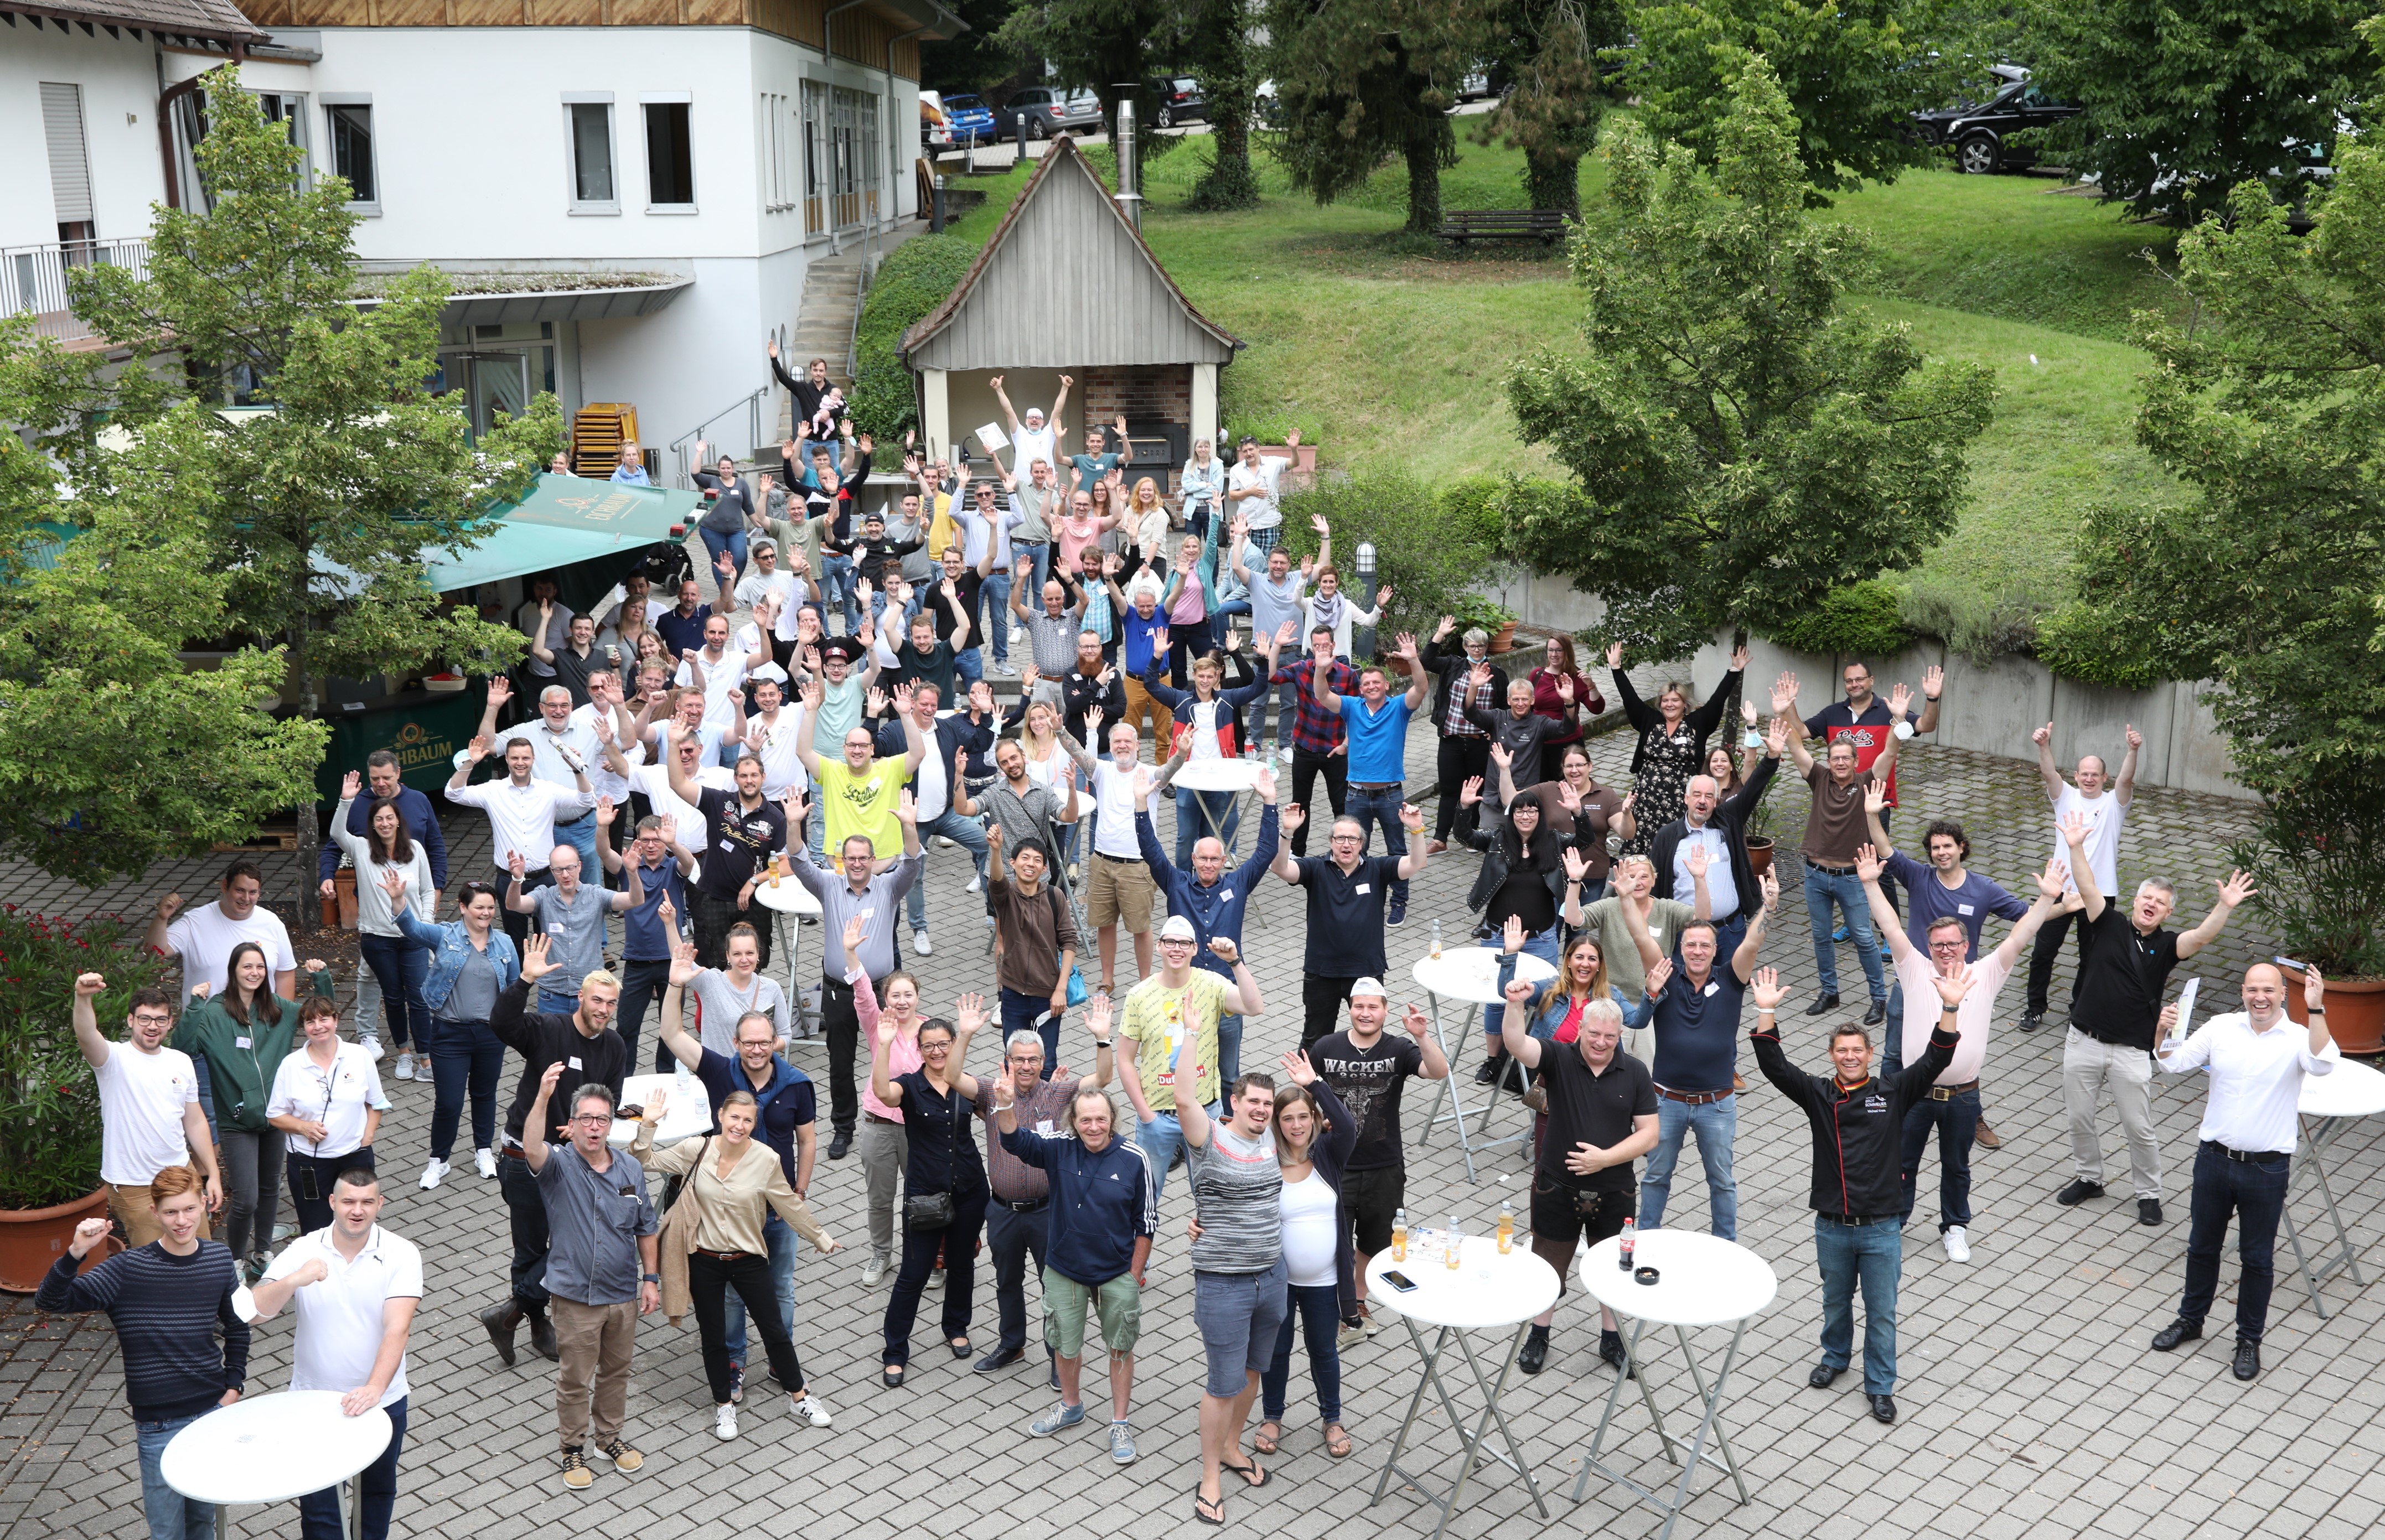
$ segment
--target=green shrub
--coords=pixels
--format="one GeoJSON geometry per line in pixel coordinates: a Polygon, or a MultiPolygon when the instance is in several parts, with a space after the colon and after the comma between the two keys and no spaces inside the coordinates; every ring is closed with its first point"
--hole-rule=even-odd
{"type": "Polygon", "coordinates": [[[865,301],[856,337],[856,371],[851,406],[856,428],[884,440],[898,440],[904,429],[918,426],[913,378],[896,353],[905,330],[923,318],[954,291],[978,255],[979,244],[947,234],[917,236],[892,253],[880,267],[865,301]]]}
{"type": "Polygon", "coordinates": [[[164,958],[139,943],[140,930],[113,916],[77,922],[27,913],[11,904],[0,914],[0,1208],[34,1210],[85,1198],[100,1186],[101,1119],[97,1087],[72,1030],[73,979],[81,972],[101,972],[109,986],[94,1002],[104,1033],[119,1037],[133,991],[156,985],[164,971],[164,958]]]}
{"type": "Polygon", "coordinates": [[[1832,590],[1817,609],[1792,615],[1784,624],[1766,628],[1766,634],[1776,642],[1797,651],[1827,656],[1849,654],[1885,658],[1907,647],[1914,638],[1903,621],[1898,592],[1883,582],[1867,579],[1832,590]]]}
{"type": "Polygon", "coordinates": [[[1353,598],[1359,597],[1353,566],[1358,544],[1370,541],[1377,549],[1377,582],[1393,586],[1393,598],[1377,630],[1378,651],[1389,654],[1403,630],[1429,637],[1442,615],[1498,616],[1485,627],[1492,630],[1513,617],[1474,591],[1500,565],[1497,548],[1463,519],[1453,519],[1430,487],[1405,470],[1386,469],[1355,475],[1321,474],[1317,486],[1284,498],[1284,545],[1296,556],[1315,553],[1317,542],[1309,516],[1322,513],[1331,527],[1334,560],[1353,598]]]}
{"type": "Polygon", "coordinates": [[[2050,607],[2025,589],[2016,587],[1985,601],[1971,585],[1921,573],[1909,578],[1901,598],[1900,615],[1907,630],[1942,640],[1952,652],[1982,667],[2002,655],[2030,652],[2038,620],[2050,607]]]}
{"type": "Polygon", "coordinates": [[[2158,670],[2142,651],[2126,643],[2127,630],[2085,603],[2073,603],[2041,619],[2036,626],[2034,654],[2054,674],[2095,685],[2132,689],[2148,688],[2158,679],[2158,670]]]}

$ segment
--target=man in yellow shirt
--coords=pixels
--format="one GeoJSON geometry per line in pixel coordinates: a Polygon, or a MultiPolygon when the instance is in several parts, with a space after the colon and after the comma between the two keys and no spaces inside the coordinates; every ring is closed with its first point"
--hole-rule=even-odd
{"type": "MultiPolygon", "coordinates": [[[[903,757],[876,757],[872,734],[867,726],[855,724],[843,734],[842,761],[822,759],[808,740],[798,742],[797,753],[805,770],[812,777],[814,796],[826,821],[825,842],[828,851],[840,851],[845,838],[856,835],[869,838],[874,852],[882,858],[902,847],[902,828],[896,813],[901,794],[928,751],[928,743],[913,717],[913,688],[908,682],[897,688],[893,698],[908,748],[903,757]]],[[[868,692],[868,716],[882,715],[888,701],[884,693],[874,689],[868,692]]],[[[806,689],[806,708],[817,712],[823,692],[817,677],[806,689]]]]}
{"type": "Polygon", "coordinates": [[[1137,1141],[1149,1159],[1156,1191],[1163,1190],[1167,1174],[1183,1139],[1170,1073],[1180,1047],[1189,1036],[1194,1040],[1192,1062],[1198,1072],[1198,1095],[1213,1109],[1220,1103],[1218,1026],[1222,1013],[1239,1013],[1248,1022],[1263,1010],[1259,987],[1234,942],[1225,938],[1212,938],[1210,951],[1234,970],[1230,980],[1191,964],[1198,942],[1192,925],[1178,914],[1158,927],[1159,967],[1125,995],[1119,1037],[1133,1045],[1133,1051],[1118,1055],[1118,1069],[1138,1120],[1137,1141]]]}

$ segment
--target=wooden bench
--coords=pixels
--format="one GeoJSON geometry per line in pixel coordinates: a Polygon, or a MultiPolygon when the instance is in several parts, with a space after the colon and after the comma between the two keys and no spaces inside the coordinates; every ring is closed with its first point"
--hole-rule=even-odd
{"type": "Polygon", "coordinates": [[[1561,210],[1517,209],[1514,210],[1467,210],[1445,212],[1439,237],[1462,246],[1473,239],[1533,239],[1551,244],[1564,237],[1567,217],[1561,210]]]}

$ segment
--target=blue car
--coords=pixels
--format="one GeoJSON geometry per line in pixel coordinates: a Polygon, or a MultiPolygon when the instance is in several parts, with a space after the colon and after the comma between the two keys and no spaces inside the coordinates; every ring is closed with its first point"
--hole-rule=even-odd
{"type": "Polygon", "coordinates": [[[995,115],[979,96],[972,94],[957,94],[943,96],[943,104],[949,121],[953,141],[956,144],[990,143],[999,137],[995,115]]]}

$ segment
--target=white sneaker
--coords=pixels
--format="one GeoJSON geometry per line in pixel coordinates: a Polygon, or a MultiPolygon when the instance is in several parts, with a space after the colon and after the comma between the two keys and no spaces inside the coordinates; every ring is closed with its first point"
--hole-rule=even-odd
{"type": "Polygon", "coordinates": [[[716,1406],[716,1422],[715,1430],[717,1437],[724,1441],[733,1439],[737,1433],[736,1409],[733,1405],[725,1403],[716,1406]]]}
{"type": "Polygon", "coordinates": [[[935,844],[936,848],[948,849],[954,848],[954,841],[947,837],[935,836],[935,844]]]}
{"type": "Polygon", "coordinates": [[[932,954],[932,945],[928,932],[923,929],[914,931],[913,936],[914,951],[920,956],[928,956],[932,954]]]}
{"type": "Polygon", "coordinates": [[[1965,1228],[1961,1226],[1951,1226],[1945,1231],[1942,1238],[1946,1253],[1950,1261],[1960,1263],[1968,1261],[1971,1255],[1965,1228]]]}
{"type": "Polygon", "coordinates": [[[420,1188],[427,1191],[437,1188],[443,1179],[452,1169],[451,1162],[433,1157],[428,1162],[419,1181],[420,1188]]]}
{"type": "Polygon", "coordinates": [[[860,1279],[864,1286],[874,1286],[881,1280],[886,1268],[885,1261],[873,1255],[865,1260],[860,1279]]]}
{"type": "Polygon", "coordinates": [[[973,875],[972,879],[964,890],[972,894],[981,893],[983,889],[983,876],[973,875]]]}
{"type": "Polygon", "coordinates": [[[832,1424],[831,1413],[825,1404],[810,1394],[790,1395],[790,1404],[795,1415],[815,1428],[828,1428],[832,1424]]]}
{"type": "Polygon", "coordinates": [[[495,1179],[498,1174],[498,1166],[494,1153],[491,1149],[483,1148],[476,1150],[476,1162],[480,1174],[486,1179],[495,1179]]]}
{"type": "Polygon", "coordinates": [[[379,1062],[385,1057],[385,1049],[378,1035],[361,1035],[357,1040],[358,1046],[367,1051],[374,1062],[379,1062]]]}
{"type": "Polygon", "coordinates": [[[412,1080],[416,1078],[416,1062],[415,1057],[410,1050],[401,1050],[394,1070],[394,1078],[401,1080],[412,1080]]]}

